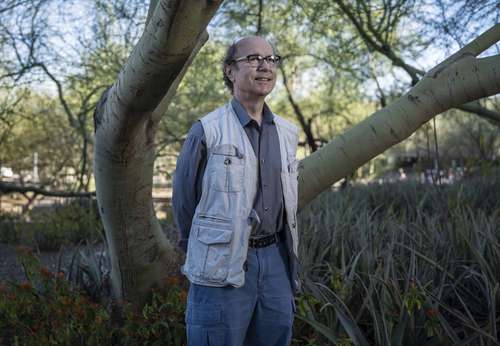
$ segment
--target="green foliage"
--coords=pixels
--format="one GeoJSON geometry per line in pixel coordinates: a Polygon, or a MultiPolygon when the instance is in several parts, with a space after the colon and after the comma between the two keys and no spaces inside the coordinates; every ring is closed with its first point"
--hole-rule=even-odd
{"type": "Polygon", "coordinates": [[[39,207],[30,211],[23,217],[14,215],[4,214],[0,222],[0,241],[13,244],[22,244],[31,246],[35,246],[42,251],[56,251],[63,245],[68,245],[77,244],[85,240],[92,241],[101,241],[101,236],[102,228],[95,202],[73,200],[59,205],[52,205],[49,207],[39,207]]]}
{"type": "MultiPolygon", "coordinates": [[[[73,13],[65,2],[43,2],[40,8],[27,4],[5,13],[5,31],[0,37],[0,50],[5,51],[7,58],[0,62],[0,74],[14,74],[0,83],[0,163],[20,175],[19,183],[34,182],[29,176],[33,170],[34,152],[38,153],[40,185],[61,190],[92,190],[93,121],[92,114],[96,103],[104,90],[114,82],[143,29],[147,10],[143,0],[134,0],[123,3],[96,1],[82,3],[80,10],[83,16],[73,13]],[[25,43],[15,24],[29,26],[34,8],[41,11],[35,21],[38,25],[25,31],[34,30],[25,43]],[[59,95],[53,79],[38,67],[30,68],[26,61],[42,62],[61,87],[59,95]],[[17,50],[30,43],[30,39],[35,39],[34,51],[17,50]],[[52,35],[71,38],[67,40],[49,40],[52,35]],[[51,20],[46,22],[43,13],[51,13],[51,20]]],[[[262,2],[262,9],[255,0],[225,1],[209,29],[211,38],[202,49],[190,67],[156,132],[158,159],[155,166],[155,175],[165,176],[172,172],[177,154],[186,133],[194,121],[232,97],[223,85],[220,64],[225,49],[235,38],[259,32],[273,41],[284,58],[283,71],[287,77],[292,95],[318,143],[326,142],[378,108],[378,104],[389,103],[408,89],[409,81],[387,57],[366,44],[359,32],[339,6],[339,1],[291,1],[279,0],[262,2]]],[[[379,2],[345,2],[372,39],[382,38],[388,48],[408,63],[430,61],[427,48],[436,38],[441,18],[435,4],[420,4],[414,1],[396,1],[391,7],[379,2]],[[421,16],[434,18],[427,23],[417,20],[421,16]],[[368,30],[368,26],[375,26],[375,32],[368,30]]],[[[464,159],[471,152],[482,160],[498,156],[499,144],[494,127],[481,125],[475,118],[469,121],[446,120],[438,133],[441,158],[452,152],[464,159]]],[[[278,82],[275,90],[267,99],[273,111],[300,124],[282,82],[282,72],[278,70],[278,82]]],[[[427,142],[426,132],[421,131],[411,142],[404,142],[396,156],[401,156],[409,151],[421,153],[427,142]]],[[[462,19],[484,13],[489,24],[492,18],[485,7],[480,9],[476,6],[462,7],[462,19]]],[[[452,33],[447,29],[436,48],[436,55],[446,54],[443,47],[450,44],[448,35],[452,33]]],[[[480,26],[463,28],[467,33],[477,35],[485,26],[482,21],[480,26]]],[[[498,109],[498,102],[489,100],[488,109],[498,109]]],[[[451,113],[451,119],[462,119],[451,113]]]]}
{"type": "Polygon", "coordinates": [[[52,184],[61,189],[69,187],[74,183],[66,178],[72,172],[78,171],[78,158],[74,153],[78,153],[77,136],[71,129],[64,114],[58,109],[56,99],[43,94],[31,91],[26,91],[23,96],[24,100],[14,107],[8,119],[11,125],[7,127],[3,122],[0,127],[5,134],[0,140],[0,161],[2,166],[10,167],[17,174],[21,174],[25,180],[34,178],[25,178],[33,173],[34,161],[36,152],[39,181],[42,186],[52,184]]]}
{"type": "MultiPolygon", "coordinates": [[[[221,63],[226,46],[220,42],[208,41],[197,55],[182,81],[165,115],[160,122],[157,137],[157,144],[159,148],[159,155],[165,155],[170,154],[176,157],[180,150],[180,146],[183,142],[183,137],[195,121],[228,101],[231,95],[223,83],[221,68],[221,63]]],[[[166,170],[170,172],[173,168],[173,161],[166,170]]]]}
{"type": "MultiPolygon", "coordinates": [[[[297,310],[294,328],[294,345],[449,345],[468,340],[473,344],[495,341],[499,306],[500,252],[499,248],[500,202],[497,197],[500,190],[500,181],[497,177],[465,179],[461,184],[440,187],[406,183],[387,185],[360,186],[323,194],[300,214],[301,238],[300,254],[305,294],[297,298],[297,310]]],[[[96,293],[109,285],[100,257],[87,253],[75,260],[75,266],[80,267],[80,275],[72,269],[66,274],[54,274],[39,266],[39,261],[26,250],[21,250],[20,259],[28,279],[22,284],[4,284],[0,291],[0,343],[39,344],[53,343],[152,344],[159,339],[164,344],[182,344],[185,340],[184,313],[186,297],[186,283],[176,278],[169,279],[166,289],[157,289],[152,292],[150,303],[138,312],[125,302],[109,310],[106,298],[96,293]]]]}
{"type": "Polygon", "coordinates": [[[17,229],[17,223],[19,220],[19,216],[15,214],[7,213],[2,213],[0,216],[0,242],[7,243],[17,243],[19,240],[19,233],[17,229]]]}
{"type": "Polygon", "coordinates": [[[27,281],[20,284],[14,283],[0,283],[0,344],[45,345],[51,344],[66,345],[72,344],[85,345],[103,345],[107,344],[134,345],[178,345],[185,344],[184,312],[186,299],[186,284],[175,277],[168,279],[164,288],[153,290],[150,302],[139,311],[135,310],[131,304],[123,302],[114,306],[111,313],[103,306],[91,300],[85,293],[74,288],[66,279],[63,272],[55,274],[44,267],[40,267],[37,259],[28,248],[19,248],[19,258],[29,275],[27,281]]]}
{"type": "Polygon", "coordinates": [[[347,334],[350,340],[356,344],[385,345],[448,345],[460,343],[483,344],[498,342],[497,330],[500,271],[500,236],[497,231],[500,227],[500,180],[497,176],[472,178],[451,186],[435,186],[406,183],[354,187],[335,192],[324,193],[300,214],[301,238],[300,255],[306,294],[299,299],[295,338],[302,341],[316,340],[316,344],[321,345],[347,334]]]}

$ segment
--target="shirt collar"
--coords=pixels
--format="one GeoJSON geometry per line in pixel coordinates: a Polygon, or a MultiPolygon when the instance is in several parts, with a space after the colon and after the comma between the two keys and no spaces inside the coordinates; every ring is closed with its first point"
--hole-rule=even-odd
{"type": "MultiPolygon", "coordinates": [[[[248,114],[247,112],[241,104],[236,98],[231,99],[231,104],[242,126],[244,127],[249,124],[251,120],[253,120],[248,114]]],[[[266,103],[264,103],[263,110],[263,122],[270,124],[274,124],[274,116],[270,109],[266,103]]]]}

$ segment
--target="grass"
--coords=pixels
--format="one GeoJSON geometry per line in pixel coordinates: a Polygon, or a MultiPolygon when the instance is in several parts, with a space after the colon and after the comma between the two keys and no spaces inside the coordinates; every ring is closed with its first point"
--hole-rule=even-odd
{"type": "MultiPolygon", "coordinates": [[[[302,211],[299,217],[301,272],[305,293],[297,299],[297,310],[294,329],[294,345],[498,345],[500,255],[500,178],[494,176],[467,180],[451,186],[437,186],[406,183],[352,187],[341,191],[324,193],[302,211]]],[[[35,289],[36,282],[0,284],[0,332],[0,341],[30,344],[57,342],[83,344],[115,342],[150,344],[163,340],[175,340],[163,344],[185,344],[183,317],[186,296],[185,287],[171,284],[142,311],[125,313],[121,319],[115,321],[103,301],[107,301],[96,289],[103,286],[103,277],[99,276],[100,261],[87,253],[75,274],[80,279],[80,289],[67,282],[70,272],[55,276],[44,269],[32,269],[33,277],[40,276],[44,289],[35,289]]],[[[24,261],[25,268],[30,268],[29,262],[24,261]]]]}
{"type": "Polygon", "coordinates": [[[403,345],[483,345],[498,344],[500,256],[500,179],[495,177],[469,179],[451,186],[438,186],[407,183],[353,187],[342,191],[325,193],[320,196],[300,214],[302,277],[305,283],[305,297],[300,298],[296,336],[297,344],[316,344],[403,345]]]}

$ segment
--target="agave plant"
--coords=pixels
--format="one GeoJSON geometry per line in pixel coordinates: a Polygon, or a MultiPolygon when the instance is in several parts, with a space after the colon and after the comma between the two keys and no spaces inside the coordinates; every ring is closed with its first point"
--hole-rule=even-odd
{"type": "Polygon", "coordinates": [[[500,178],[490,177],[473,179],[448,187],[405,183],[354,187],[338,192],[326,192],[300,214],[300,223],[302,234],[300,251],[306,295],[299,302],[298,319],[309,324],[324,341],[334,344],[351,343],[358,345],[449,345],[464,344],[485,345],[498,343],[497,321],[499,317],[500,235],[497,231],[500,227],[500,178]]]}

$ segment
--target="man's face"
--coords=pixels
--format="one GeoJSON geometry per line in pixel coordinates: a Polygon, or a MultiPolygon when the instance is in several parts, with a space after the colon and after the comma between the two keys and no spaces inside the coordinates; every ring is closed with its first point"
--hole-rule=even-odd
{"type": "MultiPolygon", "coordinates": [[[[239,62],[234,62],[230,67],[230,78],[233,82],[234,94],[236,97],[251,98],[267,96],[274,88],[276,81],[276,66],[272,66],[263,60],[258,67],[251,66],[244,60],[239,62]]],[[[270,44],[260,37],[250,37],[241,40],[238,44],[236,52],[236,59],[250,55],[258,55],[265,57],[274,54],[273,49],[270,44]]]]}

